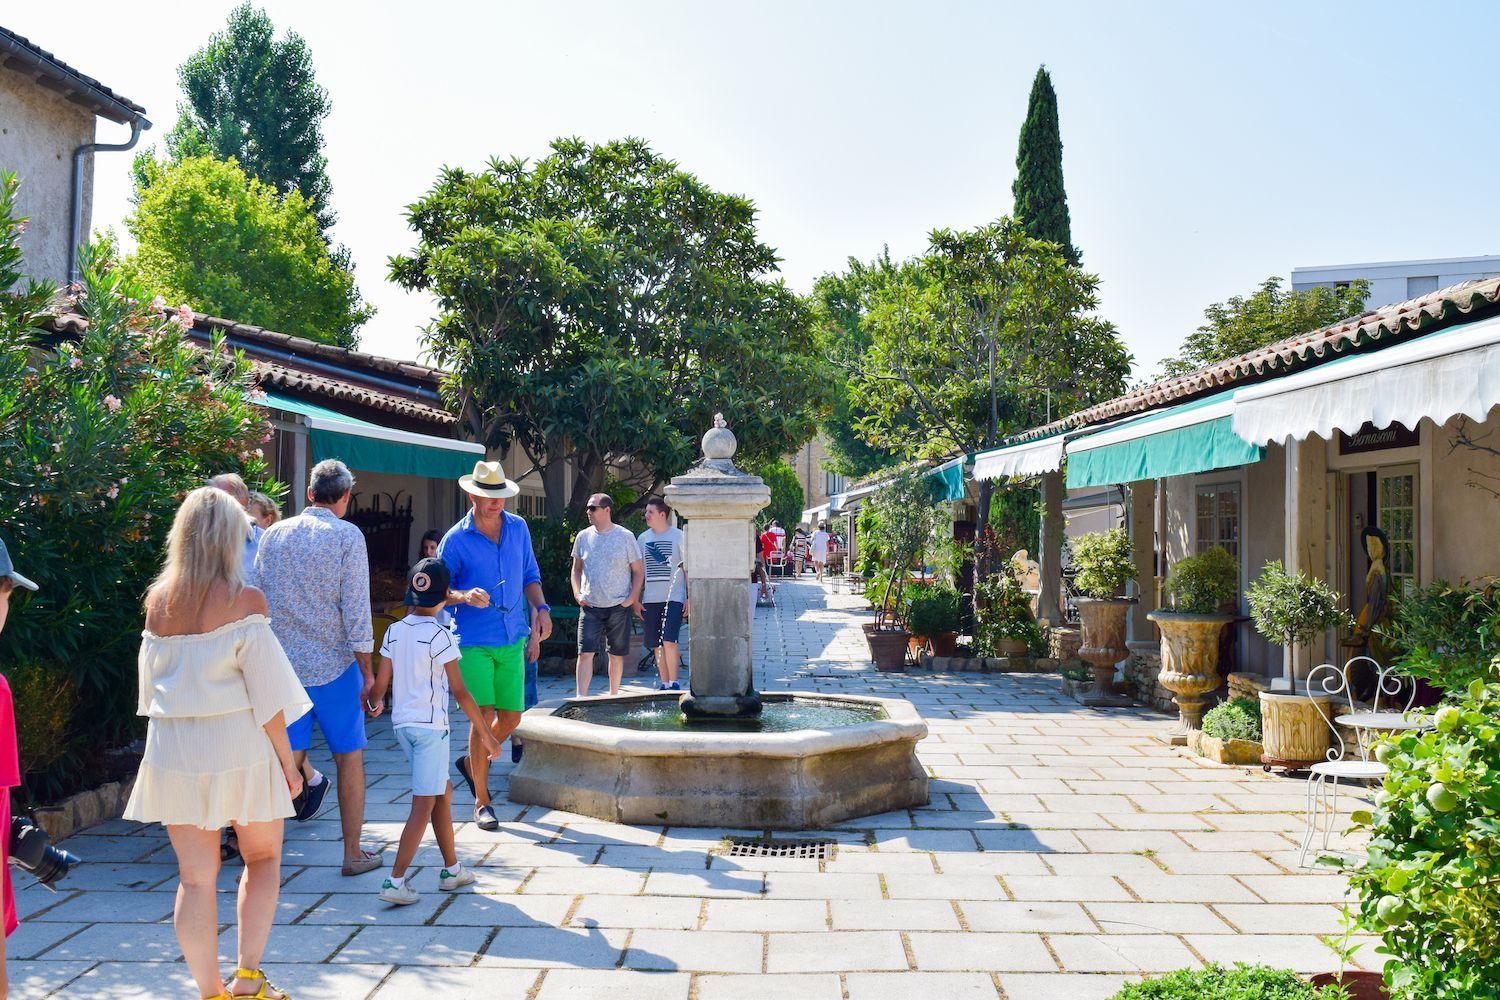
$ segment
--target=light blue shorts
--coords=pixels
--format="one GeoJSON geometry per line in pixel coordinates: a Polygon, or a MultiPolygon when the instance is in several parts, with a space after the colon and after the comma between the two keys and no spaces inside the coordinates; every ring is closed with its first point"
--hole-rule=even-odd
{"type": "Polygon", "coordinates": [[[411,765],[412,794],[422,796],[442,796],[449,790],[449,731],[407,726],[395,728],[396,738],[406,754],[411,765]]]}

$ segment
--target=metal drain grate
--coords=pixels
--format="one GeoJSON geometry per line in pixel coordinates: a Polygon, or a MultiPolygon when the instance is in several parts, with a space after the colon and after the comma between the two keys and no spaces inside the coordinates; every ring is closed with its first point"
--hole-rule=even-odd
{"type": "Polygon", "coordinates": [[[829,858],[835,842],[829,839],[817,840],[772,840],[734,837],[730,838],[731,844],[726,856],[733,857],[764,857],[824,860],[829,858]]]}

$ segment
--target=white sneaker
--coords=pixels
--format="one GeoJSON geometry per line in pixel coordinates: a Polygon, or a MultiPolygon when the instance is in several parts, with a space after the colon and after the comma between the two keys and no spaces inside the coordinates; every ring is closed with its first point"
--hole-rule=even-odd
{"type": "Polygon", "coordinates": [[[398,905],[407,905],[415,903],[419,900],[420,894],[408,882],[404,882],[399,887],[395,886],[390,878],[385,878],[378,897],[385,902],[398,905]]]}
{"type": "Polygon", "coordinates": [[[445,867],[439,871],[438,889],[442,891],[451,891],[475,882],[475,875],[469,867],[463,867],[455,874],[445,867]]]}

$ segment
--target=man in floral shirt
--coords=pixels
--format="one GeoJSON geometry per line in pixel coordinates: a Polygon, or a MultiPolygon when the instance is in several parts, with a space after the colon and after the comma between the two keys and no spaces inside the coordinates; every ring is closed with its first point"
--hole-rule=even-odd
{"type": "MultiPolygon", "coordinates": [[[[364,727],[365,703],[374,684],[371,656],[373,645],[368,562],[363,535],[355,525],[342,520],[349,504],[354,478],[344,463],[329,458],[312,469],[307,495],[310,505],[300,514],[276,523],[261,536],[255,572],[269,606],[272,627],[314,705],[306,715],[287,726],[289,742],[301,767],[311,744],[314,721],[322,731],[334,758],[344,846],[343,875],[357,875],[380,867],[380,856],[362,850],[360,839],[364,812],[365,780],[362,751],[367,742],[364,727]]],[[[307,788],[308,798],[317,795],[322,784],[307,788]]]]}

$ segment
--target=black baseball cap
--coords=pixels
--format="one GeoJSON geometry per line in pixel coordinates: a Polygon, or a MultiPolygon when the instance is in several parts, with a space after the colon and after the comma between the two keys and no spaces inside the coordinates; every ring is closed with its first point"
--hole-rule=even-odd
{"type": "Polygon", "coordinates": [[[0,539],[0,577],[8,578],[16,585],[34,591],[38,589],[37,585],[28,578],[16,572],[3,539],[0,539]]]}
{"type": "Polygon", "coordinates": [[[439,606],[445,601],[451,578],[449,569],[440,558],[425,558],[418,561],[410,571],[405,599],[406,605],[426,608],[439,606]]]}

